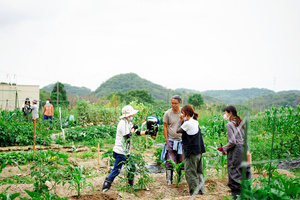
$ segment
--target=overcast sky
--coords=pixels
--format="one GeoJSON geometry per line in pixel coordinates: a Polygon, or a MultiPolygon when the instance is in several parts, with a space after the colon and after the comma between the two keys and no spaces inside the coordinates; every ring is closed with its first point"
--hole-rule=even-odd
{"type": "Polygon", "coordinates": [[[300,89],[300,0],[282,0],[220,1],[206,0],[96,0],[61,0],[44,1],[38,0],[0,0],[0,82],[16,82],[20,84],[45,86],[58,81],[76,86],[83,86],[94,90],[111,77],[121,73],[133,72],[145,79],[171,89],[186,88],[202,91],[219,89],[266,88],[277,91],[300,89]]]}

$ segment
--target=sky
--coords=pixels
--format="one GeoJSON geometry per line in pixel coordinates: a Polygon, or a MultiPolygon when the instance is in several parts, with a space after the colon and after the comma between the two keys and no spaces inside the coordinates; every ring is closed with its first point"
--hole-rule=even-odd
{"type": "Polygon", "coordinates": [[[200,91],[251,88],[265,88],[276,91],[289,90],[300,90],[300,0],[253,0],[249,1],[233,0],[153,0],[54,0],[50,1],[30,0],[0,0],[0,82],[11,82],[23,85],[38,85],[42,88],[47,85],[58,81],[76,86],[83,86],[93,90],[99,87],[103,82],[116,75],[126,73],[135,73],[141,77],[169,89],[186,88],[200,91]]]}

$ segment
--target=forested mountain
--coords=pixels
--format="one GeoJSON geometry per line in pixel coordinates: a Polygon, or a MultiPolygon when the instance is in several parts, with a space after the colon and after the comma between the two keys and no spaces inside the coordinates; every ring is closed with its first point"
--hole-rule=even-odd
{"type": "MultiPolygon", "coordinates": [[[[65,83],[63,83],[64,87],[64,89],[68,95],[69,94],[80,96],[84,95],[89,94],[92,92],[91,89],[85,87],[81,87],[73,86],[69,84],[65,83]]],[[[55,84],[50,84],[42,88],[43,89],[47,91],[47,92],[51,92],[53,89],[54,85],[57,85],[55,84]]]]}
{"type": "MultiPolygon", "coordinates": [[[[88,95],[92,94],[98,97],[108,96],[113,93],[120,92],[125,94],[127,92],[133,90],[146,89],[156,100],[163,100],[168,102],[171,96],[177,94],[182,96],[184,103],[186,103],[189,95],[198,93],[202,94],[205,104],[235,104],[233,105],[241,104],[247,106],[251,105],[255,109],[259,109],[268,108],[273,105],[279,106],[290,105],[295,107],[299,104],[300,94],[299,90],[282,91],[277,93],[271,90],[267,89],[252,88],[233,90],[209,90],[201,92],[196,90],[181,88],[174,90],[169,89],[157,84],[151,82],[138,76],[136,73],[128,73],[126,74],[120,74],[112,77],[102,84],[93,92],[89,88],[83,87],[72,86],[69,84],[64,84],[64,88],[67,94],[72,94],[77,96],[88,95]]],[[[51,84],[41,89],[51,92],[55,84],[51,84]]]]}
{"type": "Polygon", "coordinates": [[[218,98],[206,95],[205,95],[199,91],[191,89],[181,88],[176,88],[174,92],[182,95],[189,94],[196,94],[200,93],[204,99],[204,103],[207,104],[223,104],[226,102],[218,98]]]}
{"type": "Polygon", "coordinates": [[[229,104],[240,104],[245,101],[251,98],[259,97],[260,96],[270,94],[275,94],[275,92],[271,90],[267,89],[251,88],[247,88],[249,89],[228,90],[208,90],[200,93],[202,94],[214,97],[224,101],[229,104]]]}
{"type": "Polygon", "coordinates": [[[148,90],[151,95],[155,98],[159,100],[167,100],[168,98],[168,93],[169,95],[168,89],[163,87],[163,86],[156,84],[153,83],[145,79],[141,78],[136,74],[132,73],[127,73],[125,74],[120,74],[112,77],[98,87],[93,94],[100,97],[107,96],[115,92],[120,92],[124,93],[129,91],[132,90],[140,89],[144,89],[148,90]]]}
{"type": "Polygon", "coordinates": [[[300,100],[300,92],[295,92],[297,93],[283,93],[269,94],[254,98],[247,100],[241,104],[247,107],[248,106],[253,109],[261,109],[259,110],[267,109],[273,106],[279,107],[288,105],[294,107],[292,108],[296,108],[298,104],[299,106],[300,100]]]}
{"type": "Polygon", "coordinates": [[[298,90],[289,90],[287,91],[281,91],[276,93],[279,94],[284,94],[291,93],[300,94],[300,91],[298,90]]]}

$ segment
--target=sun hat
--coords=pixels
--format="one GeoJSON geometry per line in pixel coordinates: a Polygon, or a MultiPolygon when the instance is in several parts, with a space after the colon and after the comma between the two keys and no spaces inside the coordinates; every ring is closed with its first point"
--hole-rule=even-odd
{"type": "Polygon", "coordinates": [[[123,107],[122,110],[122,116],[119,117],[122,118],[130,116],[135,114],[139,111],[138,110],[134,110],[134,108],[132,106],[128,105],[127,105],[123,107]]]}
{"type": "Polygon", "coordinates": [[[33,100],[32,102],[36,104],[37,104],[37,100],[33,100]]]}

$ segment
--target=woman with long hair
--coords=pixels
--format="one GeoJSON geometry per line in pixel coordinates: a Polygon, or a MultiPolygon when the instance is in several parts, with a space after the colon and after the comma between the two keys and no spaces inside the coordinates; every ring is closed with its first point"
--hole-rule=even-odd
{"type": "MultiPolygon", "coordinates": [[[[225,120],[229,121],[226,126],[227,130],[227,144],[218,148],[223,154],[227,151],[227,158],[228,180],[228,185],[231,190],[232,195],[235,200],[239,194],[240,196],[241,189],[242,169],[241,164],[243,159],[244,143],[244,129],[245,129],[242,118],[238,115],[235,106],[229,105],[223,109],[223,116],[225,120]]],[[[249,165],[246,169],[246,179],[251,179],[251,170],[249,165]]]]}
{"type": "Polygon", "coordinates": [[[193,195],[195,193],[204,194],[203,166],[202,159],[202,154],[205,153],[205,148],[201,132],[197,118],[198,118],[198,113],[194,112],[192,105],[184,105],[181,110],[180,119],[182,122],[177,131],[177,133],[182,133],[182,140],[185,158],[184,167],[186,180],[188,184],[189,188],[190,195],[193,195]],[[195,190],[200,184],[199,192],[195,190]]]}

